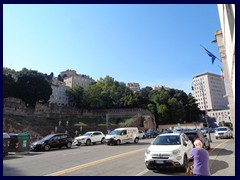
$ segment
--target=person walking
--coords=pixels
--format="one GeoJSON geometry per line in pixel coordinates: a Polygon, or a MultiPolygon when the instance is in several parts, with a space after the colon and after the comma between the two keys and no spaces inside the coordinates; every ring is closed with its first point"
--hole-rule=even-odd
{"type": "Polygon", "coordinates": [[[197,139],[197,140],[194,141],[195,148],[192,149],[190,153],[190,159],[193,159],[193,175],[196,176],[211,176],[209,165],[209,156],[208,151],[203,148],[203,145],[201,141],[197,139]]]}

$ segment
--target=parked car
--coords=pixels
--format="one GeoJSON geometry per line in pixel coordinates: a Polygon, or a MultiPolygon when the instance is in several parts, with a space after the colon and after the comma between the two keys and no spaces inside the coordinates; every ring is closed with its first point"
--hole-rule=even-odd
{"type": "Polygon", "coordinates": [[[8,133],[3,133],[3,157],[7,156],[9,151],[10,139],[10,137],[8,133]]]}
{"type": "Polygon", "coordinates": [[[208,149],[212,148],[211,147],[209,138],[207,138],[207,135],[202,133],[200,130],[187,130],[189,131],[184,131],[184,132],[188,137],[191,141],[193,144],[196,139],[202,140],[201,141],[203,144],[203,148],[208,149]]]}
{"type": "Polygon", "coordinates": [[[145,153],[145,164],[148,170],[157,170],[164,167],[175,167],[182,168],[186,173],[186,170],[188,166],[188,159],[190,155],[190,151],[192,150],[193,146],[192,142],[189,139],[184,133],[171,133],[167,134],[162,134],[157,136],[151,144],[150,146],[145,153]]]}
{"type": "Polygon", "coordinates": [[[107,145],[118,145],[126,143],[135,142],[133,143],[138,143],[139,139],[139,135],[138,133],[139,131],[137,127],[124,127],[122,128],[118,128],[113,130],[110,134],[106,135],[106,141],[107,145]]]}
{"type": "Polygon", "coordinates": [[[149,138],[154,138],[160,134],[158,131],[151,129],[149,129],[146,133],[146,137],[149,138]]]}
{"type": "Polygon", "coordinates": [[[48,151],[52,148],[61,148],[65,146],[67,148],[71,148],[72,144],[72,139],[68,134],[62,133],[58,133],[56,134],[51,134],[46,136],[40,140],[37,141],[32,143],[31,146],[31,150],[35,151],[38,150],[43,150],[48,151]]]}
{"type": "Polygon", "coordinates": [[[105,142],[105,135],[100,131],[89,131],[91,132],[86,132],[86,133],[75,138],[73,144],[74,145],[81,146],[79,145],[84,144],[88,146],[89,145],[92,143],[92,144],[96,144],[98,142],[104,144],[105,142]]]}
{"type": "Polygon", "coordinates": [[[140,130],[138,131],[139,137],[139,139],[145,139],[146,137],[146,135],[144,131],[140,130]]]}
{"type": "Polygon", "coordinates": [[[216,139],[221,138],[219,139],[224,138],[232,138],[233,136],[233,134],[230,128],[226,126],[224,127],[218,127],[215,132],[215,137],[216,139]]]}

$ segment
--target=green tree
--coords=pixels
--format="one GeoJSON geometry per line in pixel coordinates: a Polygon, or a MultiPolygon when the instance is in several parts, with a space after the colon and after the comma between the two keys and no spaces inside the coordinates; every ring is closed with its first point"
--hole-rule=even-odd
{"type": "Polygon", "coordinates": [[[50,83],[45,79],[43,74],[36,71],[25,69],[27,68],[23,68],[22,71],[17,72],[17,83],[16,81],[18,93],[19,98],[23,100],[26,104],[28,106],[35,107],[36,102],[46,102],[49,100],[50,96],[52,93],[52,89],[50,83]]]}
{"type": "Polygon", "coordinates": [[[9,97],[18,97],[16,89],[17,85],[16,87],[16,83],[12,77],[12,75],[10,74],[6,74],[8,75],[3,74],[3,96],[4,98],[9,97]]]}
{"type": "Polygon", "coordinates": [[[68,102],[70,106],[79,108],[84,107],[84,88],[79,86],[66,91],[66,95],[68,96],[68,102]]]}

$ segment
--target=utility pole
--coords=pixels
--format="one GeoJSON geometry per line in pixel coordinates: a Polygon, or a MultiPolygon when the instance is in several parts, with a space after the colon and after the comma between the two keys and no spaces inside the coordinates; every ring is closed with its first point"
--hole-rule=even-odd
{"type": "Polygon", "coordinates": [[[206,105],[205,92],[204,94],[202,79],[201,82],[198,84],[194,84],[194,89],[196,85],[198,85],[202,95],[203,96],[204,106],[205,116],[204,114],[206,124],[207,124],[208,129],[208,133],[210,142],[212,142],[210,133],[209,128],[210,128],[207,117],[207,110],[206,105]]]}

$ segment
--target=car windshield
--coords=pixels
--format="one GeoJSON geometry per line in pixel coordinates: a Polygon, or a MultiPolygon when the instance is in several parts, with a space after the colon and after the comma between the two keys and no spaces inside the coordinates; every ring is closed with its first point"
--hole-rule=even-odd
{"type": "Polygon", "coordinates": [[[153,145],[178,145],[180,144],[180,140],[179,136],[175,135],[177,136],[157,136],[157,138],[153,141],[153,145]]]}
{"type": "Polygon", "coordinates": [[[84,136],[90,136],[94,133],[88,132],[83,135],[84,136]]]}
{"type": "Polygon", "coordinates": [[[46,136],[42,139],[43,141],[48,140],[54,136],[55,135],[51,134],[46,136]]]}
{"type": "Polygon", "coordinates": [[[113,130],[113,132],[112,130],[110,134],[113,135],[120,135],[122,131],[120,130],[113,130]]]}
{"type": "Polygon", "coordinates": [[[218,128],[217,131],[227,131],[227,128],[218,128]]]}

